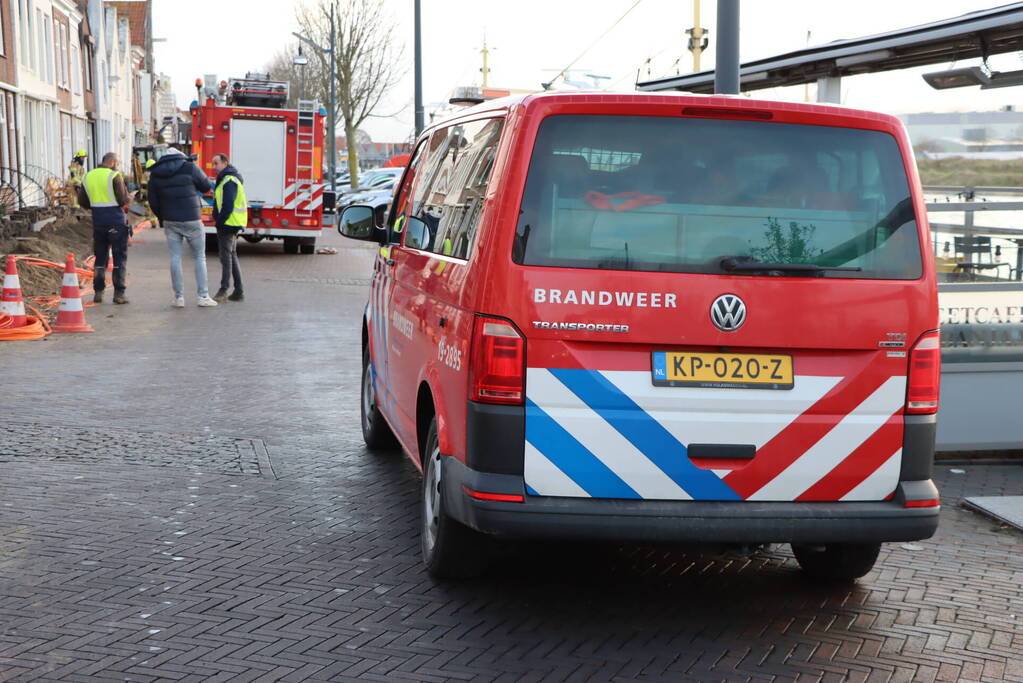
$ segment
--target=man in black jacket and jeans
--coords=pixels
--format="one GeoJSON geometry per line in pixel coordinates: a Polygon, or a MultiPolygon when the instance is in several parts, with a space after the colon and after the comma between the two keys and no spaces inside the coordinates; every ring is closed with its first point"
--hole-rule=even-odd
{"type": "Polygon", "coordinates": [[[212,187],[206,175],[178,150],[171,148],[151,168],[148,189],[150,207],[164,229],[171,257],[170,264],[171,276],[174,293],[173,307],[180,308],[185,306],[181,260],[183,245],[187,242],[191,250],[194,262],[199,307],[217,306],[217,302],[209,297],[205,253],[205,236],[201,217],[201,195],[210,192],[212,187]]]}
{"type": "Polygon", "coordinates": [[[214,215],[217,232],[219,257],[222,269],[220,287],[213,299],[222,303],[227,300],[240,302],[244,300],[243,288],[237,252],[237,237],[246,224],[248,215],[235,205],[239,203],[244,207],[244,196],[239,197],[243,181],[241,175],[224,154],[217,154],[212,157],[211,166],[216,173],[214,215]],[[227,295],[233,277],[235,291],[227,295]]]}

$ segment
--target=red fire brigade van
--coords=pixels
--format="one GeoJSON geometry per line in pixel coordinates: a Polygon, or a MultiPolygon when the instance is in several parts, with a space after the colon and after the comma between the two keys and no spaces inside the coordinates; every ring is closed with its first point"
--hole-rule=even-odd
{"type": "Polygon", "coordinates": [[[422,550],[434,576],[466,576],[483,569],[489,538],[530,537],[753,544],[790,543],[803,570],[815,577],[852,580],[871,570],[882,542],[926,539],[936,531],[940,503],[931,476],[940,364],[935,277],[923,198],[906,132],[894,116],[829,106],[681,95],[550,93],[489,102],[426,130],[419,140],[384,225],[377,225],[369,207],[349,206],[339,219],[342,235],[381,242],[363,325],[362,428],[371,449],[398,443],[423,471],[422,550]]]}

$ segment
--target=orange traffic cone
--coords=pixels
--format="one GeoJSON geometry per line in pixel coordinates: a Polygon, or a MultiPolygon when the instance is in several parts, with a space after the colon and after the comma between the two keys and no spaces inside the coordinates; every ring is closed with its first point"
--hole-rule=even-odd
{"type": "Polygon", "coordinates": [[[12,320],[10,327],[14,328],[25,326],[27,321],[15,260],[13,256],[9,254],[0,299],[0,315],[8,315],[12,320]]]}
{"type": "Polygon", "coordinates": [[[60,303],[55,324],[51,327],[53,332],[94,332],[93,328],[86,323],[73,254],[68,253],[63,278],[60,303]]]}

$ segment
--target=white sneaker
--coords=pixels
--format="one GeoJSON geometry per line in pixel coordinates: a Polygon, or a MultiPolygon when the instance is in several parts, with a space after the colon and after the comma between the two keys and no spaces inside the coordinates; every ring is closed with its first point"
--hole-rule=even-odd
{"type": "Polygon", "coordinates": [[[176,308],[182,308],[185,306],[185,302],[184,297],[176,297],[173,301],[171,305],[176,308]]]}
{"type": "Polygon", "coordinates": [[[216,301],[208,296],[198,298],[197,305],[200,307],[214,307],[218,305],[216,301]]]}

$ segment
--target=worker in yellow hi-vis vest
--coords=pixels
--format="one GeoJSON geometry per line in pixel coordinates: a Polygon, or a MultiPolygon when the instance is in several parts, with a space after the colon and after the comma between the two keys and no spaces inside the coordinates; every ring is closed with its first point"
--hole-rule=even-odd
{"type": "Polygon", "coordinates": [[[246,195],[241,175],[224,154],[216,154],[212,160],[212,167],[217,174],[214,195],[215,202],[214,211],[218,241],[218,248],[222,271],[220,288],[214,297],[217,302],[232,301],[240,302],[244,300],[243,288],[237,252],[237,239],[240,232],[247,226],[248,208],[246,195]],[[227,295],[233,278],[234,291],[227,295]]]}
{"type": "Polygon", "coordinates": [[[81,149],[76,152],[69,165],[68,174],[68,184],[70,187],[71,198],[74,206],[78,206],[78,188],[83,184],[85,173],[85,162],[87,155],[85,149],[81,149]]]}
{"type": "Polygon", "coordinates": [[[109,152],[102,157],[101,165],[86,174],[82,184],[77,187],[79,205],[92,211],[95,261],[93,286],[95,303],[102,303],[103,297],[108,251],[113,254],[113,270],[112,277],[114,289],[113,303],[128,304],[125,293],[126,283],[126,266],[128,242],[131,232],[126,220],[124,210],[130,199],[122,174],[118,171],[119,159],[115,153],[109,152]]]}

